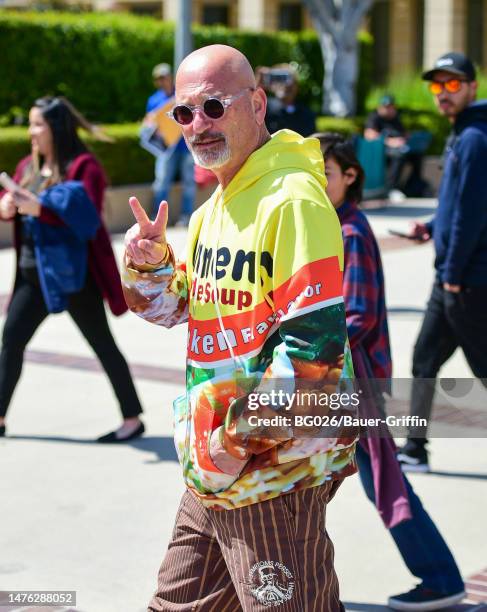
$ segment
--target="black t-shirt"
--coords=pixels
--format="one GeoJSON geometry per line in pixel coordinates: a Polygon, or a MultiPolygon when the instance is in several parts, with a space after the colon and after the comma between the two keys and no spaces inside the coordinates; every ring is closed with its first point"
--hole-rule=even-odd
{"type": "Polygon", "coordinates": [[[293,105],[286,106],[281,101],[276,98],[269,98],[268,103],[265,121],[268,131],[272,134],[282,129],[289,129],[294,131],[305,137],[309,136],[316,131],[315,126],[315,115],[308,107],[298,101],[293,105]]]}
{"type": "Polygon", "coordinates": [[[377,131],[386,137],[397,137],[405,135],[405,129],[399,116],[397,113],[393,119],[387,119],[381,116],[377,111],[373,111],[367,118],[366,127],[377,131]]]}

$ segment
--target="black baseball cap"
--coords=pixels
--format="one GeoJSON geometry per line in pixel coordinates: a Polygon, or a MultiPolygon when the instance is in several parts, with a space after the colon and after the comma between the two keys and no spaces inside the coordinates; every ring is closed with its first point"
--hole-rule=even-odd
{"type": "Polygon", "coordinates": [[[461,52],[451,52],[441,56],[437,59],[433,68],[427,71],[422,74],[422,79],[429,81],[433,80],[435,72],[442,71],[450,73],[455,75],[464,77],[469,81],[474,81],[476,78],[476,73],[475,68],[471,60],[461,52]]]}

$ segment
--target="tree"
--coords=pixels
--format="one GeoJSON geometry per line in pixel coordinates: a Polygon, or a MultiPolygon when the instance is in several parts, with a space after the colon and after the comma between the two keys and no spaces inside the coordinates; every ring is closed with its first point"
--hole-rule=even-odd
{"type": "Polygon", "coordinates": [[[323,100],[322,109],[324,113],[342,117],[354,115],[356,107],[356,85],[358,74],[358,50],[357,33],[363,18],[371,7],[375,0],[303,0],[309,11],[320,41],[325,71],[323,83],[323,100]]]}

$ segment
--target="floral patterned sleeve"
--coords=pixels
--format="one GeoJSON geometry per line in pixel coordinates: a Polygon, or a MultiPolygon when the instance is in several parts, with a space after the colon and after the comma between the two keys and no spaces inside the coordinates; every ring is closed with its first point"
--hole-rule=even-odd
{"type": "Polygon", "coordinates": [[[162,267],[155,268],[142,271],[136,269],[130,265],[130,261],[125,260],[122,272],[122,286],[125,299],[130,310],[146,321],[168,328],[188,320],[188,281],[186,273],[186,264],[182,262],[176,262],[172,249],[168,246],[168,256],[162,267]]]}

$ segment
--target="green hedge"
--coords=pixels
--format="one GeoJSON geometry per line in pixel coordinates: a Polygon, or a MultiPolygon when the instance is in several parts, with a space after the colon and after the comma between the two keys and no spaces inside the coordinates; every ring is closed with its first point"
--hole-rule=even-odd
{"type": "MultiPolygon", "coordinates": [[[[81,134],[90,149],[102,163],[112,185],[119,185],[152,182],[154,175],[154,157],[139,146],[138,132],[139,124],[110,125],[104,128],[106,133],[116,139],[116,143],[107,143],[93,140],[89,135],[81,134]]],[[[9,127],[0,129],[0,170],[13,174],[18,161],[30,152],[30,147],[27,128],[9,127]]]]}
{"type": "Polygon", "coordinates": [[[322,116],[317,118],[316,127],[318,132],[334,132],[342,134],[345,136],[351,136],[355,134],[359,134],[363,131],[364,119],[359,117],[353,118],[341,118],[322,116]]]}
{"type": "MultiPolygon", "coordinates": [[[[421,73],[404,73],[404,74],[391,78],[387,84],[370,90],[365,102],[366,111],[370,111],[376,108],[381,97],[386,93],[391,93],[395,96],[397,105],[401,110],[401,115],[405,126],[408,130],[421,129],[429,131],[434,137],[429,151],[434,154],[440,154],[450,131],[451,127],[447,119],[440,115],[434,104],[434,99],[428,89],[428,84],[421,80],[421,73]]],[[[478,86],[478,99],[487,98],[487,76],[479,70],[477,76],[478,86]]]]}
{"type": "MultiPolygon", "coordinates": [[[[138,135],[139,124],[106,125],[104,131],[115,139],[114,143],[99,142],[82,132],[83,138],[91,150],[102,163],[113,186],[149,182],[153,181],[154,157],[140,147],[138,135]]],[[[0,127],[0,170],[13,175],[17,162],[31,151],[26,127],[0,127]]],[[[408,129],[426,129],[435,135],[429,154],[441,154],[450,125],[437,115],[409,111],[403,115],[405,124],[408,129]]],[[[330,117],[319,117],[317,121],[317,131],[329,131],[352,135],[363,131],[364,117],[342,119],[330,117]]]]}
{"type": "MultiPolygon", "coordinates": [[[[406,109],[401,115],[405,126],[408,131],[421,130],[426,130],[433,134],[433,140],[428,153],[433,155],[441,153],[449,130],[449,124],[444,122],[441,117],[426,113],[415,113],[406,109]]],[[[347,137],[363,133],[366,117],[345,118],[323,117],[317,118],[317,130],[320,132],[334,132],[342,134],[347,137]]]]}
{"type": "MultiPolygon", "coordinates": [[[[369,111],[377,107],[380,97],[386,93],[391,93],[395,96],[397,104],[401,107],[409,109],[413,111],[418,111],[437,114],[436,108],[432,94],[428,91],[428,83],[422,80],[420,73],[407,73],[407,72],[390,79],[386,85],[370,89],[365,104],[365,108],[369,111]]],[[[477,71],[478,93],[478,98],[483,99],[487,98],[487,74],[482,73],[480,69],[477,71]]]]}
{"type": "MultiPolygon", "coordinates": [[[[174,26],[151,18],[124,14],[37,12],[24,12],[1,11],[0,16],[0,55],[3,59],[0,93],[0,117],[5,125],[21,113],[25,116],[33,100],[44,94],[66,95],[90,120],[109,123],[120,123],[139,120],[144,113],[146,99],[152,92],[151,70],[154,65],[162,61],[172,63],[174,43],[174,26]]],[[[301,95],[318,111],[320,107],[323,72],[322,56],[315,32],[300,32],[256,33],[217,27],[194,26],[193,31],[195,48],[214,43],[228,44],[237,47],[247,56],[254,67],[292,61],[298,63],[301,83],[301,95]]],[[[368,34],[360,34],[360,74],[358,86],[359,112],[363,112],[363,105],[369,88],[372,63],[372,40],[368,34]]]]}
{"type": "MultiPolygon", "coordinates": [[[[441,155],[451,127],[447,120],[435,111],[430,112],[424,111],[417,111],[409,109],[401,109],[401,117],[405,127],[408,131],[425,130],[431,133],[433,137],[431,144],[427,152],[430,155],[441,155]]],[[[317,121],[317,127],[318,131],[323,132],[329,131],[336,132],[349,136],[362,133],[366,121],[365,117],[348,118],[344,119],[329,117],[319,117],[317,121]]]]}

